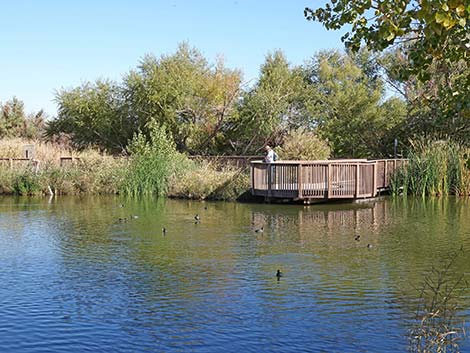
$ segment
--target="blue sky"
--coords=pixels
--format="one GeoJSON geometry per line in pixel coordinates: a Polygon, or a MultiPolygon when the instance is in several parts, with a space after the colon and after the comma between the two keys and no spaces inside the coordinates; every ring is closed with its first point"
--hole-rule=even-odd
{"type": "Polygon", "coordinates": [[[327,31],[319,24],[306,21],[303,16],[304,6],[316,7],[323,2],[312,0],[158,0],[153,1],[135,0],[94,0],[67,1],[37,0],[0,0],[1,10],[0,36],[0,103],[15,95],[24,101],[29,112],[43,108],[53,117],[55,113],[54,93],[56,89],[73,87],[83,82],[103,78],[119,80],[124,73],[136,66],[142,56],[148,53],[157,55],[173,53],[179,42],[186,41],[200,50],[212,62],[217,55],[223,55],[229,67],[242,69],[245,81],[254,81],[268,51],[282,49],[292,64],[299,64],[319,50],[330,48],[343,48],[340,39],[342,31],[333,32],[327,31]]]}

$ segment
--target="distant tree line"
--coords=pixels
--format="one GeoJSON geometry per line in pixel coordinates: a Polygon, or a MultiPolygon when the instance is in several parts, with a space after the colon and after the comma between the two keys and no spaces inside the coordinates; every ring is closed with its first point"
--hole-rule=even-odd
{"type": "Polygon", "coordinates": [[[325,51],[317,54],[303,65],[292,66],[281,51],[270,53],[261,67],[258,80],[248,88],[243,82],[241,71],[227,68],[221,60],[211,63],[197,50],[182,43],[175,53],[157,58],[151,55],[144,57],[136,68],[127,73],[120,83],[101,80],[70,89],[60,90],[57,94],[58,116],[48,124],[47,135],[69,134],[76,147],[82,148],[92,145],[116,153],[125,153],[128,143],[137,132],[147,135],[150,121],[167,126],[179,151],[191,154],[257,154],[265,144],[282,145],[285,139],[292,135],[301,138],[316,135],[320,142],[327,141],[333,155],[338,157],[381,156],[390,153],[395,130],[406,120],[407,108],[405,99],[388,94],[385,83],[376,60],[366,51],[353,55],[336,51],[325,51]]]}
{"type": "Polygon", "coordinates": [[[402,47],[381,53],[361,49],[355,52],[334,50],[320,51],[302,65],[292,66],[280,50],[267,55],[256,82],[250,85],[244,83],[241,70],[227,68],[222,59],[211,63],[196,49],[183,42],[174,54],[158,57],[146,55],[135,68],[124,75],[122,81],[99,80],[68,89],[59,90],[56,95],[58,110],[57,117],[47,123],[45,134],[49,139],[66,136],[76,148],[96,147],[116,154],[128,154],[128,144],[138,132],[150,139],[150,126],[155,123],[165,127],[178,150],[190,154],[259,154],[265,144],[280,146],[279,150],[289,157],[309,151],[313,153],[329,151],[332,157],[385,157],[393,155],[393,145],[395,138],[400,142],[399,150],[405,150],[412,139],[451,137],[470,145],[469,103],[470,91],[464,89],[456,90],[470,78],[470,70],[466,62],[453,62],[444,72],[438,64],[428,65],[425,69],[430,78],[426,81],[418,78],[418,74],[403,74],[409,66],[409,56],[404,55],[402,47]]]}

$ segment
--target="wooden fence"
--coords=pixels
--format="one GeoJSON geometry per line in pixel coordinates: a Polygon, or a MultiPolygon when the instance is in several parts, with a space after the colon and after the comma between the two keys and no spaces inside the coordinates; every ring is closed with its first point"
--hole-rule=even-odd
{"type": "Polygon", "coordinates": [[[0,157],[0,166],[6,166],[10,169],[12,169],[17,166],[30,167],[36,172],[39,170],[40,161],[36,159],[28,158],[10,158],[0,157]]]}

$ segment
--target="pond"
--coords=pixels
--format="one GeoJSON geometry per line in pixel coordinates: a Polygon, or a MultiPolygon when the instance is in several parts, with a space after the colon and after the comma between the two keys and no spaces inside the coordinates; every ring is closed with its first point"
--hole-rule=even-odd
{"type": "MultiPolygon", "coordinates": [[[[453,283],[470,272],[470,202],[453,198],[420,200],[387,198],[370,202],[313,205],[309,206],[198,202],[169,200],[130,200],[114,197],[60,197],[54,199],[1,197],[0,205],[0,352],[138,352],[187,351],[210,352],[294,352],[406,352],[410,345],[409,334],[417,325],[416,314],[419,307],[419,290],[433,268],[441,269],[455,253],[455,260],[446,280],[453,283]],[[278,279],[275,274],[279,268],[284,275],[278,279]],[[200,222],[195,222],[195,214],[200,214],[200,222]]],[[[454,293],[456,305],[455,313],[458,322],[470,319],[468,287],[462,281],[454,293]]],[[[461,351],[470,351],[469,339],[459,342],[461,351]]]]}

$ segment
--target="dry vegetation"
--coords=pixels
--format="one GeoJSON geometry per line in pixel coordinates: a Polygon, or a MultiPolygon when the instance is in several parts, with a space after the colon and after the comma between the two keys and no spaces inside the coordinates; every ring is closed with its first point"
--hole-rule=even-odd
{"type": "Polygon", "coordinates": [[[121,158],[117,159],[108,155],[103,155],[94,150],[87,150],[80,152],[65,148],[56,144],[39,141],[31,141],[20,139],[2,139],[0,143],[0,158],[24,158],[24,145],[34,144],[35,154],[34,158],[40,162],[37,169],[34,163],[16,160],[11,168],[8,162],[3,162],[0,167],[0,193],[5,194],[33,195],[50,194],[71,194],[92,193],[96,194],[113,193],[118,193],[123,176],[123,171],[129,162],[121,158]],[[73,163],[69,161],[60,167],[60,156],[72,156],[80,158],[73,163]]]}
{"type": "Polygon", "coordinates": [[[201,161],[193,163],[193,167],[186,171],[181,177],[171,180],[170,185],[169,196],[179,198],[189,198],[202,200],[206,199],[219,200],[236,200],[245,192],[250,188],[249,178],[248,173],[236,168],[231,167],[221,168],[217,165],[201,161]]]}
{"type": "MultiPolygon", "coordinates": [[[[158,168],[153,164],[161,165],[157,160],[147,165],[151,158],[146,158],[142,155],[138,159],[118,158],[103,154],[91,149],[80,151],[72,150],[53,143],[38,141],[29,141],[21,139],[2,139],[0,143],[0,157],[7,158],[24,158],[24,145],[35,144],[35,159],[40,161],[39,168],[35,169],[34,163],[24,161],[15,161],[11,169],[8,161],[0,163],[0,194],[33,195],[43,195],[52,194],[59,195],[98,194],[111,194],[126,193],[128,185],[137,183],[139,188],[147,187],[153,189],[155,183],[148,184],[141,182],[154,178],[161,179],[159,175],[153,175],[158,168]],[[60,156],[72,156],[80,158],[73,161],[67,161],[60,167],[60,156]],[[145,162],[145,168],[140,168],[143,161],[145,162]]],[[[220,168],[220,166],[202,161],[193,162],[181,155],[182,160],[176,164],[185,166],[170,178],[165,190],[166,196],[181,198],[229,200],[235,200],[249,189],[249,178],[247,173],[235,168],[220,168]]],[[[153,194],[150,189],[147,194],[153,194]]]]}

